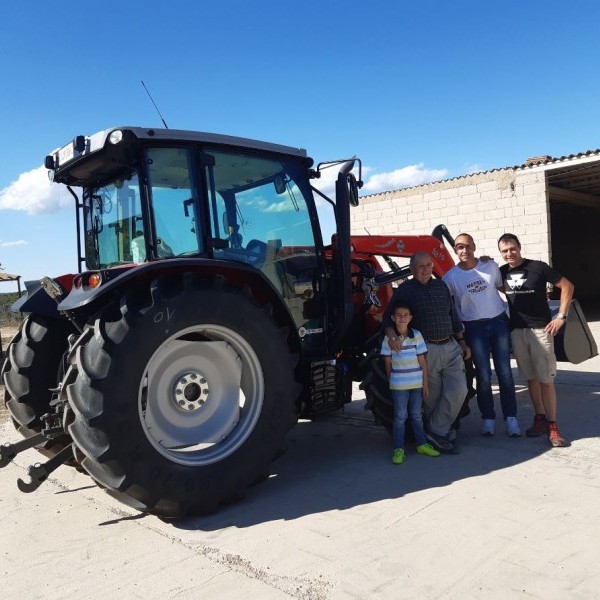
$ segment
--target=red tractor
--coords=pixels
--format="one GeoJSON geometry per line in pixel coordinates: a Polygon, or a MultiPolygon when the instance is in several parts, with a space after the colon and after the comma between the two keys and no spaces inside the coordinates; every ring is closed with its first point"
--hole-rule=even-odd
{"type": "Polygon", "coordinates": [[[392,284],[409,275],[390,258],[425,250],[433,257],[438,277],[454,264],[444,245],[441,227],[431,236],[350,236],[350,205],[357,205],[361,163],[356,158],[317,165],[300,149],[235,137],[186,131],[121,127],[79,137],[45,158],[53,182],[67,186],[77,206],[79,273],[27,283],[27,293],[13,308],[29,314],[9,347],[2,371],[6,404],[24,440],[1,446],[0,467],[21,451],[35,446],[51,458],[29,468],[30,481],[18,480],[21,490],[33,491],[63,462],[84,470],[106,491],[137,509],[169,517],[208,512],[243,496],[247,488],[268,475],[269,466],[281,450],[285,434],[299,417],[312,418],[351,402],[351,381],[362,381],[368,406],[384,425],[391,427],[391,407],[377,362],[380,322],[393,292],[392,284]],[[330,245],[322,240],[316,197],[332,206],[337,230],[330,245]],[[311,185],[326,167],[339,165],[334,202],[311,185]],[[358,165],[359,181],[351,172],[358,165]]]}

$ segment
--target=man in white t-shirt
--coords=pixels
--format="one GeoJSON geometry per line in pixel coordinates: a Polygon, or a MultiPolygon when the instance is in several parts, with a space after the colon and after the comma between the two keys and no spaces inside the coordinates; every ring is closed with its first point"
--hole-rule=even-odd
{"type": "Polygon", "coordinates": [[[493,261],[481,262],[474,254],[476,246],[470,234],[462,233],[456,237],[454,248],[460,262],[442,277],[443,281],[447,284],[455,303],[456,310],[465,327],[465,337],[471,350],[476,372],[477,390],[477,400],[483,421],[481,431],[482,435],[491,436],[495,434],[495,415],[491,379],[490,354],[492,358],[500,390],[501,405],[509,437],[519,437],[521,433],[516,416],[517,408],[516,397],[510,362],[510,326],[505,304],[498,291],[502,286],[502,279],[498,265],[493,261]]]}

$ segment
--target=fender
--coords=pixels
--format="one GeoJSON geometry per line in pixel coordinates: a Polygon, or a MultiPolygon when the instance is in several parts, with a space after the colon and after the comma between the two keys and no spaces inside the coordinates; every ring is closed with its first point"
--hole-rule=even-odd
{"type": "Polygon", "coordinates": [[[121,266],[93,273],[100,273],[102,280],[100,286],[93,288],[87,285],[91,273],[87,272],[75,277],[82,282],[78,287],[76,281],[68,295],[55,307],[55,311],[70,312],[77,319],[86,319],[109,302],[119,297],[131,289],[140,285],[148,285],[154,278],[162,276],[182,275],[189,273],[212,275],[218,274],[237,286],[248,286],[259,303],[263,304],[270,303],[274,308],[275,317],[279,322],[288,325],[292,331],[297,331],[293,319],[287,307],[267,277],[259,270],[243,263],[234,263],[217,259],[197,258],[174,258],[166,260],[149,262],[141,265],[121,266]]]}
{"type": "MultiPolygon", "coordinates": [[[[34,313],[54,318],[62,318],[57,307],[57,302],[47,294],[42,285],[40,280],[32,280],[23,282],[27,292],[14,302],[11,307],[11,311],[15,312],[30,313],[34,313]]],[[[67,293],[71,289],[72,283],[76,275],[72,274],[66,274],[54,279],[67,293]]]]}

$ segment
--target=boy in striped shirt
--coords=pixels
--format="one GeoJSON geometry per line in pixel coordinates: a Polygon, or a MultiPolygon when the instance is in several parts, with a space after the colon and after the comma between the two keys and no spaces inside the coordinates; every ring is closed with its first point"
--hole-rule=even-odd
{"type": "Polygon", "coordinates": [[[427,442],[424,431],[422,417],[422,398],[428,396],[426,352],[427,348],[423,337],[419,331],[409,327],[412,316],[409,306],[398,302],[393,308],[391,316],[395,331],[401,345],[400,351],[394,351],[390,348],[387,335],[382,344],[381,352],[390,386],[393,403],[393,431],[394,451],[392,459],[393,464],[401,464],[405,461],[404,443],[406,419],[410,418],[418,453],[434,457],[441,454],[427,442]]]}

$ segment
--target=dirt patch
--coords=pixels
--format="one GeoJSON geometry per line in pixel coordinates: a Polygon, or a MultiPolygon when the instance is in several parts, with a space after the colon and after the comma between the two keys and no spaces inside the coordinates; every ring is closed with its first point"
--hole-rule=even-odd
{"type": "Polygon", "coordinates": [[[14,326],[2,326],[0,329],[0,333],[1,341],[0,348],[5,352],[8,345],[18,330],[18,327],[14,326]]]}

